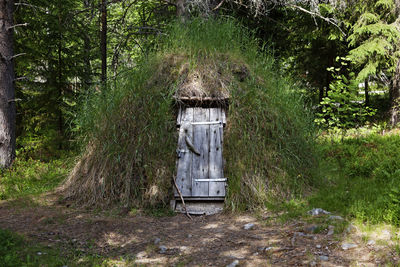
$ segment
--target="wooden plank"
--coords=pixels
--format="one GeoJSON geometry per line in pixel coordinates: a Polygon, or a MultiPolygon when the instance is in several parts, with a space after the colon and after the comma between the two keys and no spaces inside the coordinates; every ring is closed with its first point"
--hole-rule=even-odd
{"type": "Polygon", "coordinates": [[[225,109],[221,108],[219,108],[219,111],[221,115],[221,119],[220,120],[224,123],[222,124],[226,125],[226,114],[225,109]]]}
{"type": "Polygon", "coordinates": [[[179,126],[181,125],[181,121],[182,117],[183,108],[179,108],[179,111],[178,112],[176,125],[179,126]]]}
{"type": "MultiPolygon", "coordinates": [[[[182,117],[181,119],[182,125],[179,130],[178,145],[178,151],[184,151],[180,153],[180,158],[178,158],[176,182],[180,191],[181,191],[183,197],[187,196],[191,197],[192,193],[191,172],[192,154],[189,150],[185,141],[186,134],[192,136],[193,132],[190,123],[193,119],[193,108],[188,108],[182,112],[182,117]]],[[[178,191],[177,193],[175,189],[174,195],[179,196],[178,191]]]]}
{"type": "MultiPolygon", "coordinates": [[[[223,177],[223,170],[222,141],[221,134],[223,133],[221,125],[210,125],[210,138],[209,161],[209,179],[218,179],[223,177]]],[[[221,182],[209,181],[209,197],[218,197],[225,196],[225,182],[221,182]]],[[[210,121],[215,121],[221,119],[221,108],[210,108],[210,121]]]]}
{"type": "MultiPolygon", "coordinates": [[[[192,159],[192,186],[193,184],[192,196],[208,196],[208,183],[200,182],[196,182],[195,179],[204,179],[208,178],[208,174],[209,170],[208,166],[209,158],[209,125],[192,125],[193,129],[193,145],[197,148],[201,155],[199,156],[193,154],[192,159]]],[[[209,121],[209,109],[205,108],[194,108],[193,122],[198,122],[209,121]]]]}

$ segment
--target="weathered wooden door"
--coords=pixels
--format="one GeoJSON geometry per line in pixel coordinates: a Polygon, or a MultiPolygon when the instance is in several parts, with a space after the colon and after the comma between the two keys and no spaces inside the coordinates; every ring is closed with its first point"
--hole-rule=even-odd
{"type": "MultiPolygon", "coordinates": [[[[226,179],[223,174],[223,158],[222,154],[223,142],[223,130],[226,120],[224,108],[185,108],[180,110],[177,120],[179,128],[179,135],[177,153],[177,174],[176,179],[177,185],[183,197],[190,198],[221,198],[225,197],[225,191],[226,179]]],[[[178,193],[175,189],[175,196],[179,197],[178,193]]]]}

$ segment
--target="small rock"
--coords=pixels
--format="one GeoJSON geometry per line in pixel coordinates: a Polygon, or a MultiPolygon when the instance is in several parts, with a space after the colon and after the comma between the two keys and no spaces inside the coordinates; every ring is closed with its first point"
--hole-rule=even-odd
{"type": "Polygon", "coordinates": [[[322,256],[319,256],[319,259],[322,261],[328,261],[329,259],[329,257],[324,255],[320,255],[322,256]]]}
{"type": "Polygon", "coordinates": [[[255,225],[253,223],[249,223],[244,225],[244,230],[248,230],[252,229],[255,225]]]}
{"type": "Polygon", "coordinates": [[[156,239],[155,237],[154,244],[156,245],[160,243],[161,241],[161,239],[157,237],[156,239]]]}
{"type": "Polygon", "coordinates": [[[391,232],[389,230],[385,229],[386,230],[382,230],[381,235],[379,235],[379,239],[388,240],[392,239],[391,238],[391,232]]]}
{"type": "Polygon", "coordinates": [[[309,211],[308,210],[308,214],[313,215],[311,216],[315,216],[323,214],[329,214],[331,213],[327,211],[320,208],[315,208],[313,209],[309,211]]]}
{"type": "Polygon", "coordinates": [[[258,256],[259,254],[260,253],[256,252],[251,255],[255,256],[258,256]]]}
{"type": "Polygon", "coordinates": [[[182,252],[187,251],[188,247],[184,246],[180,246],[182,247],[179,247],[179,250],[182,252]]]}
{"type": "Polygon", "coordinates": [[[334,233],[334,226],[330,225],[328,227],[328,231],[327,235],[333,235],[334,233]]]}
{"type": "Polygon", "coordinates": [[[37,252],[37,255],[40,255],[38,256],[42,255],[42,252],[37,252]]]}
{"type": "Polygon", "coordinates": [[[160,246],[159,247],[159,253],[161,254],[165,254],[167,251],[167,247],[166,247],[162,245],[160,246]]]}
{"type": "Polygon", "coordinates": [[[188,238],[192,238],[194,236],[192,234],[188,234],[187,236],[188,238]]]}
{"type": "Polygon", "coordinates": [[[333,220],[343,220],[343,217],[334,215],[332,215],[328,217],[330,218],[328,219],[333,220]]]}
{"type": "Polygon", "coordinates": [[[305,233],[301,232],[296,232],[295,231],[294,236],[307,236],[305,233]]]}
{"type": "Polygon", "coordinates": [[[357,227],[351,224],[346,228],[346,232],[349,233],[357,231],[357,227]]]}
{"type": "Polygon", "coordinates": [[[317,263],[315,261],[311,261],[310,264],[311,267],[317,266],[317,263]]]}
{"type": "Polygon", "coordinates": [[[373,240],[368,240],[367,244],[368,246],[372,246],[376,244],[377,243],[373,240]]]}
{"type": "Polygon", "coordinates": [[[233,262],[226,266],[227,267],[235,267],[239,264],[239,260],[234,260],[233,262]]]}
{"type": "Polygon", "coordinates": [[[147,257],[147,253],[145,251],[141,251],[143,252],[140,252],[136,254],[136,258],[140,259],[145,258],[147,257]]]}
{"type": "Polygon", "coordinates": [[[318,229],[318,225],[312,225],[310,226],[309,226],[304,229],[305,231],[306,232],[311,233],[315,233],[318,229]]]}
{"type": "Polygon", "coordinates": [[[348,243],[343,243],[345,244],[341,244],[343,245],[341,246],[343,250],[347,250],[350,249],[355,248],[359,245],[348,243]]]}
{"type": "Polygon", "coordinates": [[[318,244],[317,246],[316,244],[316,248],[319,249],[321,248],[321,245],[318,244]]]}

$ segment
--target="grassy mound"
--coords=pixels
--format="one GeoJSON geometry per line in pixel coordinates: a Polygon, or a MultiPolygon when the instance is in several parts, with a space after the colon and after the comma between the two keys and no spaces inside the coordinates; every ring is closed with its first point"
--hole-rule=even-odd
{"type": "Polygon", "coordinates": [[[106,205],[117,203],[141,207],[166,204],[172,193],[172,181],[175,169],[175,151],[177,144],[175,121],[174,96],[204,98],[210,97],[221,98],[231,97],[225,133],[224,156],[226,160],[225,173],[229,179],[227,204],[232,209],[254,208],[264,204],[273,197],[289,197],[300,192],[304,185],[310,182],[310,171],[314,164],[314,134],[311,116],[306,110],[297,89],[290,80],[280,76],[273,68],[274,60],[259,50],[258,41],[234,21],[227,20],[195,20],[184,26],[177,24],[173,25],[156,50],[133,69],[123,73],[102,92],[93,92],[83,106],[77,121],[84,149],[72,173],[64,186],[66,197],[85,205],[106,205]]]}

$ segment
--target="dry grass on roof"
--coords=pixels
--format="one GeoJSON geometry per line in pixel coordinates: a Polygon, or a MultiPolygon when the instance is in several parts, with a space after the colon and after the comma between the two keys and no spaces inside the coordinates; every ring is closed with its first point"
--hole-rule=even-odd
{"type": "Polygon", "coordinates": [[[249,77],[250,73],[248,66],[244,63],[236,61],[226,54],[221,54],[210,57],[203,57],[199,56],[195,58],[190,58],[189,56],[181,54],[168,54],[163,59],[158,69],[158,74],[153,77],[153,80],[174,80],[176,83],[176,91],[174,97],[177,99],[192,99],[196,100],[211,99],[226,99],[230,98],[230,85],[236,80],[244,80],[249,77]]]}

